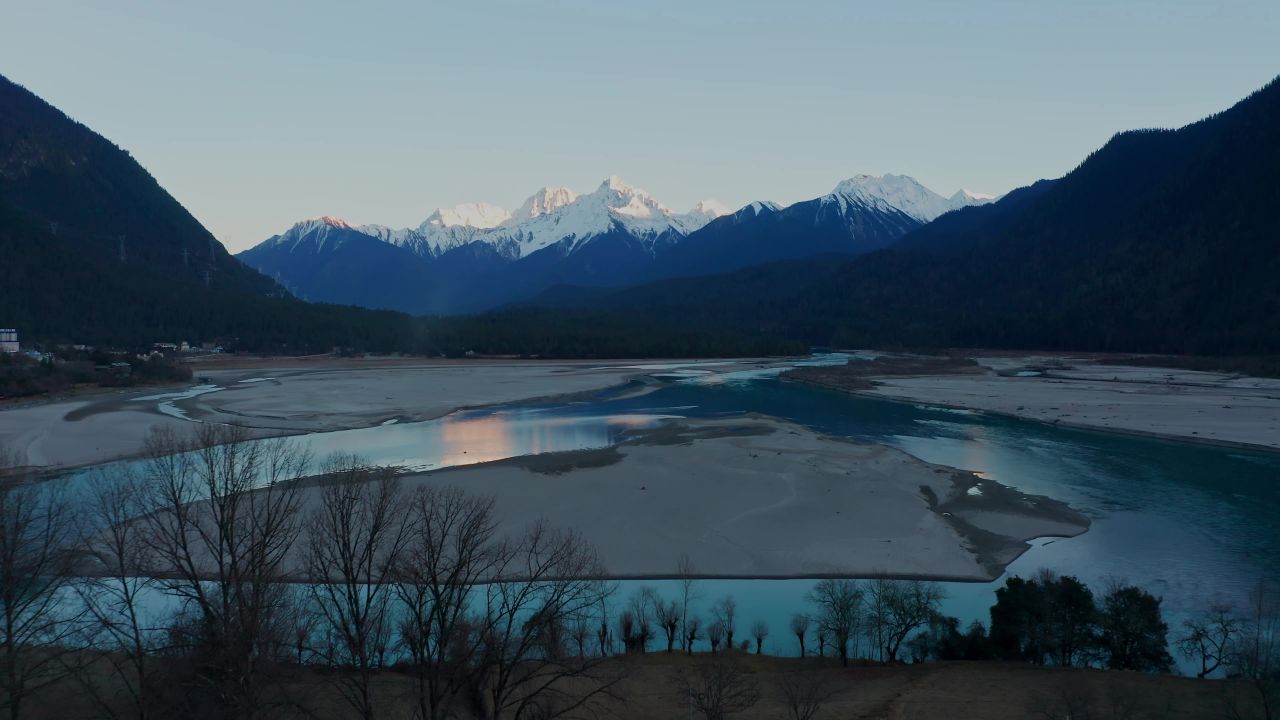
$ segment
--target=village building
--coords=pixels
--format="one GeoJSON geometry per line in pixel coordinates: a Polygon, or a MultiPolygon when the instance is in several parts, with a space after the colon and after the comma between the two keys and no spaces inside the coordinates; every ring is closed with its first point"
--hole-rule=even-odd
{"type": "Polygon", "coordinates": [[[7,353],[18,353],[20,349],[17,330],[8,328],[0,328],[0,352],[7,353]]]}

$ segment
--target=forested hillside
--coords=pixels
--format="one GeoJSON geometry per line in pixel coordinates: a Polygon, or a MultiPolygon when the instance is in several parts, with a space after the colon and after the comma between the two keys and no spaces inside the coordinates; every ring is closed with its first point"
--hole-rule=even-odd
{"type": "Polygon", "coordinates": [[[582,303],[638,313],[656,320],[678,319],[754,332],[779,333],[816,344],[847,346],[965,346],[1215,354],[1280,353],[1280,81],[1274,81],[1229,110],[1177,130],[1145,130],[1120,133],[1065,177],[1014,191],[995,204],[954,211],[903,237],[891,248],[859,257],[825,273],[820,263],[780,264],[738,273],[575,296],[576,291],[560,287],[537,301],[562,307],[582,303]]]}
{"type": "Polygon", "coordinates": [[[1121,133],[993,232],[960,228],[952,238],[932,242],[953,248],[952,253],[929,248],[885,252],[853,262],[796,298],[795,311],[817,317],[834,342],[844,344],[887,343],[1195,353],[1255,353],[1280,351],[1280,105],[1280,83],[1275,81],[1229,110],[1178,130],[1149,130],[1121,133]]]}

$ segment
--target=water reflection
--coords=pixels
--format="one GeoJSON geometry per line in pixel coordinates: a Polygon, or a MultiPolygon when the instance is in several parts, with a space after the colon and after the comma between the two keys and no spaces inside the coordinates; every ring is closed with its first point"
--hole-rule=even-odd
{"type": "Polygon", "coordinates": [[[399,466],[411,470],[429,470],[488,462],[517,456],[607,447],[619,443],[627,430],[649,427],[674,415],[649,412],[602,413],[586,411],[584,406],[564,406],[559,413],[547,406],[528,407],[455,413],[433,421],[380,426],[362,429],[302,436],[297,440],[319,457],[338,451],[360,454],[374,464],[399,466]]]}

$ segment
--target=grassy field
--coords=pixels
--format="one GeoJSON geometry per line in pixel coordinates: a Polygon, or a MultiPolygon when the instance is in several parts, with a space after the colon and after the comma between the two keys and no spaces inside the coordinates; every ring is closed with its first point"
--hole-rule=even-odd
{"type": "MultiPolygon", "coordinates": [[[[730,716],[744,720],[794,718],[782,684],[783,678],[800,676],[820,689],[823,700],[814,719],[877,720],[998,720],[1018,718],[1120,720],[1190,718],[1264,717],[1252,712],[1250,689],[1238,682],[1095,670],[1060,669],[994,662],[951,662],[890,666],[858,664],[843,668],[833,659],[791,659],[741,653],[686,656],[679,654],[653,653],[609,660],[602,670],[619,679],[610,694],[574,716],[631,719],[708,717],[692,707],[685,680],[696,683],[719,663],[734,667],[739,681],[759,695],[754,705],[730,716]],[[1228,706],[1233,700],[1244,712],[1231,716],[1228,706]]],[[[286,701],[276,707],[271,717],[335,720],[357,717],[338,692],[338,676],[321,671],[297,667],[284,671],[277,699],[286,701]]],[[[79,687],[68,682],[42,691],[23,716],[42,719],[100,716],[79,687]]],[[[384,670],[377,679],[378,717],[411,717],[411,682],[404,674],[384,670]]]]}

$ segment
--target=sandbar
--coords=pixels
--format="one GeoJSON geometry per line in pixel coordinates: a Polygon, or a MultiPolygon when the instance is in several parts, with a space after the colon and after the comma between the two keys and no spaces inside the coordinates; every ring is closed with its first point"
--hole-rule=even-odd
{"type": "Polygon", "coordinates": [[[953,468],[926,463],[894,448],[827,437],[790,422],[755,415],[707,420],[670,420],[651,430],[635,432],[619,446],[602,450],[538,455],[406,476],[407,487],[452,485],[494,498],[502,532],[513,535],[537,520],[580,531],[599,551],[610,578],[671,578],[681,553],[688,553],[701,577],[751,578],[887,576],[972,581],[991,581],[1027,547],[1026,539],[1045,536],[1074,536],[1087,530],[1089,519],[1058,501],[1019,492],[953,468]]]}

